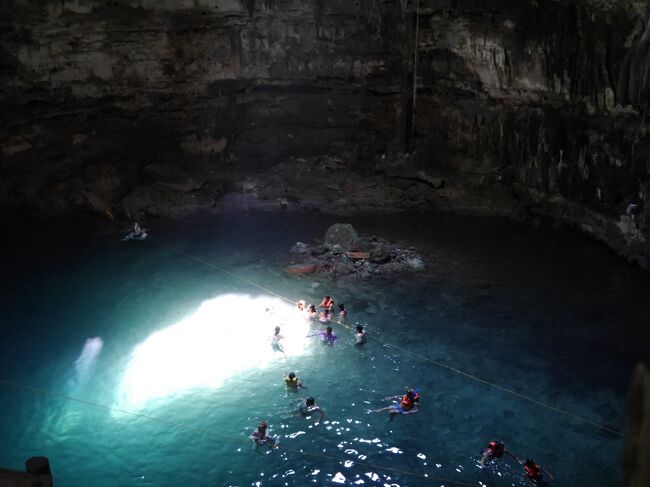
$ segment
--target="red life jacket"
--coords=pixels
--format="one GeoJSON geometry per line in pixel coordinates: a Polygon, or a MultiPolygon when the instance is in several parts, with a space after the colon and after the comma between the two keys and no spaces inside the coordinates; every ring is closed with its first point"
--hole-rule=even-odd
{"type": "Polygon", "coordinates": [[[496,458],[501,458],[505,452],[505,448],[503,443],[495,441],[492,441],[488,443],[488,447],[489,449],[496,458]]]}
{"type": "Polygon", "coordinates": [[[415,404],[419,401],[419,394],[415,393],[408,393],[403,396],[403,397],[400,404],[403,408],[409,410],[413,408],[415,404]]]}
{"type": "Polygon", "coordinates": [[[528,465],[525,464],[524,467],[523,467],[525,471],[527,476],[531,479],[535,480],[541,477],[542,474],[540,466],[536,464],[528,465]]]}

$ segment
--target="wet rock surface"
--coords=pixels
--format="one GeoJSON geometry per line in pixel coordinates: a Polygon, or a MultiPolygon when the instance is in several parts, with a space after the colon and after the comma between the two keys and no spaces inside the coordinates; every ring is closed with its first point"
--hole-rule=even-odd
{"type": "Polygon", "coordinates": [[[310,245],[298,241],[290,250],[293,259],[286,269],[290,274],[301,275],[323,273],[333,276],[346,276],[357,279],[363,280],[402,273],[417,272],[425,269],[425,263],[415,248],[402,248],[382,238],[374,236],[359,236],[354,228],[349,224],[338,223],[329,227],[322,244],[310,245]]]}
{"type": "Polygon", "coordinates": [[[420,0],[407,0],[313,1],[209,0],[193,2],[122,0],[108,4],[99,0],[48,2],[6,1],[0,5],[0,207],[58,216],[89,210],[119,218],[180,217],[193,213],[217,211],[233,203],[260,209],[321,211],[345,215],[367,210],[388,211],[431,209],[513,217],[530,222],[545,216],[599,239],[629,259],[647,267],[650,260],[650,236],[648,107],[650,91],[645,74],[650,66],[648,1],[558,0],[420,0]],[[626,210],[636,204],[633,216],[626,210]]]}

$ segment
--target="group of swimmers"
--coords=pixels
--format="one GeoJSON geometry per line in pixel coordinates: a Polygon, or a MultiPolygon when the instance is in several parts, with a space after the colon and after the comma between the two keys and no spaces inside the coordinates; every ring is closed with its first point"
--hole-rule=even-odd
{"type": "Polygon", "coordinates": [[[506,449],[503,442],[493,440],[488,443],[481,453],[480,465],[483,466],[496,462],[506,454],[513,458],[516,462],[522,466],[526,477],[532,483],[540,487],[547,486],[551,480],[555,480],[553,476],[549,471],[542,469],[540,465],[535,462],[535,460],[528,458],[524,461],[520,460],[517,456],[510,451],[506,449]]]}
{"type": "MultiPolygon", "coordinates": [[[[507,450],[502,442],[491,440],[481,452],[480,465],[485,466],[496,462],[506,454],[513,458],[516,462],[522,466],[526,477],[532,484],[542,487],[547,485],[553,478],[549,471],[543,470],[533,459],[520,460],[511,452],[507,450]]],[[[407,388],[406,393],[385,397],[384,401],[393,401],[390,405],[377,409],[366,411],[370,414],[382,412],[388,412],[390,422],[398,415],[407,415],[417,413],[421,394],[417,388],[407,388]]],[[[311,304],[307,306],[305,301],[301,300],[296,303],[297,310],[305,313],[307,319],[316,320],[325,325],[331,322],[335,302],[330,296],[326,295],[318,306],[311,304]]],[[[319,421],[323,420],[325,414],[323,410],[315,401],[314,397],[308,397],[292,414],[306,418],[315,415],[319,415],[319,421]]],[[[263,420],[251,437],[256,445],[265,445],[271,448],[276,446],[275,438],[267,434],[268,424],[263,420]]],[[[338,338],[333,332],[331,326],[327,326],[324,331],[320,330],[306,336],[310,337],[319,336],[324,344],[332,346],[338,338]]],[[[283,379],[288,390],[306,389],[305,385],[301,382],[294,372],[289,372],[283,379]]],[[[355,346],[361,346],[366,343],[367,339],[366,333],[362,325],[356,325],[355,346]]],[[[278,351],[284,351],[280,342],[284,338],[280,333],[280,327],[276,326],[271,342],[274,349],[278,351]]],[[[338,307],[338,323],[344,324],[347,317],[347,310],[342,302],[338,307]]]]}

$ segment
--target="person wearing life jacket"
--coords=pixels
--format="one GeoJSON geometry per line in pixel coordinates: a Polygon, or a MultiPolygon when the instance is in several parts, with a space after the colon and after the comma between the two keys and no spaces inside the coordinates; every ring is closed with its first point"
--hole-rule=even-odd
{"type": "Polygon", "coordinates": [[[418,391],[408,387],[406,394],[402,396],[390,396],[385,398],[384,400],[400,400],[399,404],[395,404],[379,409],[368,411],[374,413],[388,411],[389,415],[389,421],[393,420],[395,415],[400,414],[412,414],[418,412],[418,407],[420,396],[418,391]]]}
{"type": "Polygon", "coordinates": [[[294,413],[303,417],[309,417],[317,413],[319,414],[319,421],[322,421],[324,414],[323,410],[315,403],[315,399],[312,397],[308,397],[305,401],[304,405],[301,405],[297,411],[294,413]]]}
{"type": "Polygon", "coordinates": [[[267,429],[268,425],[265,421],[261,421],[259,424],[257,429],[251,436],[255,444],[259,446],[264,445],[268,445],[270,449],[275,446],[275,439],[271,436],[267,435],[267,429]]]}
{"type": "Polygon", "coordinates": [[[286,386],[288,390],[297,390],[300,388],[306,388],[299,380],[296,376],[294,372],[290,372],[284,379],[286,386]]]}
{"type": "Polygon", "coordinates": [[[480,464],[484,465],[489,462],[502,458],[502,457],[506,451],[504,443],[497,441],[490,441],[484,449],[482,450],[481,455],[480,464]]]}
{"type": "Polygon", "coordinates": [[[528,481],[536,486],[540,487],[544,487],[549,485],[549,480],[554,480],[554,478],[549,472],[544,470],[532,459],[526,459],[526,461],[522,462],[518,460],[522,465],[525,472],[526,477],[528,481]]]}
{"type": "Polygon", "coordinates": [[[334,302],[329,295],[325,295],[318,307],[326,309],[330,311],[332,310],[334,306],[334,302]]]}

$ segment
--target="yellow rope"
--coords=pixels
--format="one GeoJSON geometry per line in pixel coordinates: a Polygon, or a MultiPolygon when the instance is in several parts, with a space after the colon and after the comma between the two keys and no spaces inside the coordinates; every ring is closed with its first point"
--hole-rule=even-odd
{"type": "MultiPolygon", "coordinates": [[[[50,397],[61,398],[74,402],[97,408],[128,415],[160,423],[180,429],[213,437],[221,441],[225,438],[207,429],[193,427],[173,421],[127,410],[108,406],[98,403],[81,399],[64,394],[55,392],[49,390],[0,379],[0,384],[2,384],[34,393],[50,397]]],[[[475,484],[432,476],[391,467],[384,467],[370,463],[355,460],[354,463],[358,465],[379,470],[392,472],[428,480],[442,482],[467,487],[475,487],[475,484]]],[[[299,449],[292,448],[277,444],[275,448],[302,455],[323,458],[343,462],[349,461],[351,459],[327,454],[310,452],[299,449]]],[[[249,444],[248,440],[245,441],[238,438],[228,438],[228,440],[249,444]]]]}
{"type": "MultiPolygon", "coordinates": [[[[383,344],[419,358],[424,361],[428,362],[445,369],[488,386],[492,387],[539,406],[579,421],[612,434],[622,437],[623,433],[617,430],[602,425],[580,416],[543,402],[537,400],[531,397],[495,383],[491,382],[469,373],[430,358],[419,353],[408,350],[372,335],[370,337],[383,344]]],[[[173,246],[152,238],[150,239],[176,252],[201,263],[216,269],[232,277],[247,283],[283,300],[291,304],[296,302],[269,289],[255,282],[231,272],[218,265],[195,256],[173,246]]],[[[346,324],[339,322],[337,323],[353,331],[355,330],[346,324]]]]}

